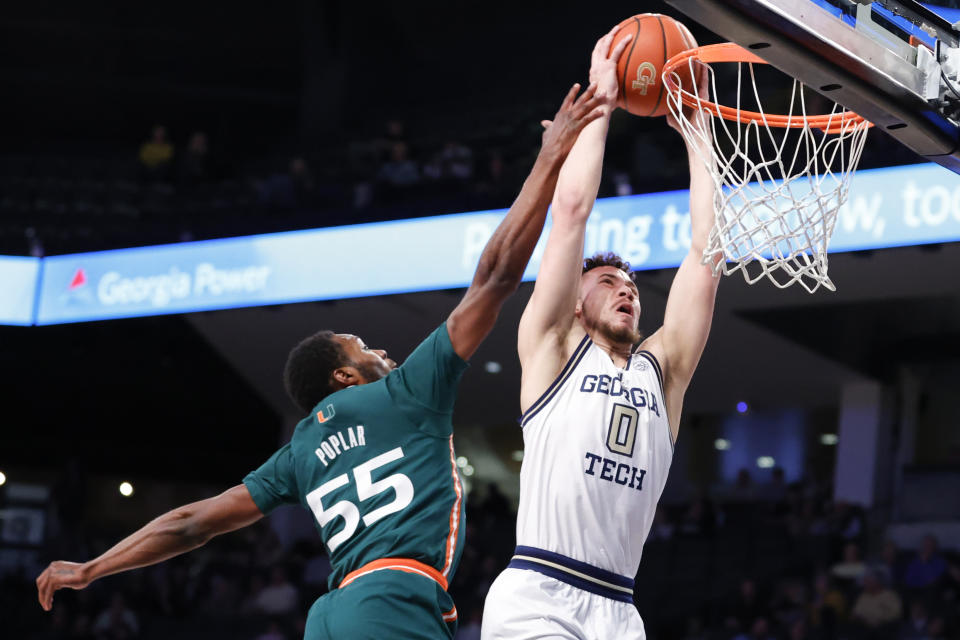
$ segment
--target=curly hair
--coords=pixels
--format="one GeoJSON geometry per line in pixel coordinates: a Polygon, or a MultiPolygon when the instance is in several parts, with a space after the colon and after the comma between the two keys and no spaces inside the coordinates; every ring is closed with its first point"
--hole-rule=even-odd
{"type": "Polygon", "coordinates": [[[590,257],[584,260],[582,274],[595,268],[607,266],[614,267],[626,273],[628,277],[633,278],[629,263],[614,252],[608,252],[604,253],[597,253],[590,257]]]}
{"type": "Polygon", "coordinates": [[[283,375],[284,385],[288,395],[301,410],[308,413],[327,396],[337,390],[333,382],[333,372],[339,367],[350,364],[349,358],[332,331],[324,330],[316,333],[303,340],[290,351],[285,366],[283,375]]]}

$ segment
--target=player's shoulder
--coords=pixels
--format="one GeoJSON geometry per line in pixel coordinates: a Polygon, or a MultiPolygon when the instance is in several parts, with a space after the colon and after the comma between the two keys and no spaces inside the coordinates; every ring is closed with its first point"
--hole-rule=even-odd
{"type": "Polygon", "coordinates": [[[661,367],[665,368],[667,364],[665,361],[666,355],[663,343],[663,333],[661,327],[644,339],[634,351],[635,354],[643,353],[648,354],[657,360],[661,367]]]}
{"type": "Polygon", "coordinates": [[[662,389],[666,390],[667,384],[668,367],[669,365],[666,358],[666,352],[663,346],[662,339],[662,327],[641,342],[634,352],[633,362],[640,367],[646,369],[644,362],[649,363],[659,382],[662,389]]]}
{"type": "Polygon", "coordinates": [[[536,404],[540,403],[546,393],[558,386],[559,382],[569,376],[590,349],[592,342],[579,322],[575,322],[573,327],[550,341],[544,341],[535,353],[528,354],[521,362],[523,373],[521,383],[521,408],[526,414],[536,404]]]}

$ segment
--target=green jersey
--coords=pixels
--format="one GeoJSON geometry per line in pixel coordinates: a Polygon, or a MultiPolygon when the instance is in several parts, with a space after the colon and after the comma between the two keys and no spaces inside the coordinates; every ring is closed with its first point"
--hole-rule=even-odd
{"type": "Polygon", "coordinates": [[[298,502],[313,513],[331,560],[330,588],[336,588],[347,574],[379,558],[410,558],[435,568],[449,581],[457,567],[463,544],[465,497],[454,456],[451,419],[457,386],[467,364],[454,352],[445,323],[418,346],[402,365],[377,382],[342,389],[324,398],[296,428],[290,442],[275,453],[266,463],[243,479],[256,505],[265,515],[280,505],[298,502]]]}

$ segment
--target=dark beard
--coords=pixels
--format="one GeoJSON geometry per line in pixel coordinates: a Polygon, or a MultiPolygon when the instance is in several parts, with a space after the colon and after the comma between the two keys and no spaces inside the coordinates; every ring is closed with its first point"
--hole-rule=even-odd
{"type": "Polygon", "coordinates": [[[624,344],[629,343],[631,346],[640,342],[641,335],[637,329],[633,328],[628,328],[620,326],[616,327],[612,327],[608,324],[601,326],[601,332],[603,336],[613,343],[620,344],[624,344]]]}

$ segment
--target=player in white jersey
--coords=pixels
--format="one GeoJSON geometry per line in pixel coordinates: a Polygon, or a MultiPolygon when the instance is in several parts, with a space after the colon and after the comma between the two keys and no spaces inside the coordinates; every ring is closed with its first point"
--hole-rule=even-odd
{"type": "Polygon", "coordinates": [[[592,55],[591,79],[608,98],[605,116],[585,128],[562,168],[553,203],[553,222],[534,291],[520,322],[518,348],[522,369],[521,406],[525,453],[522,469],[516,552],[508,567],[493,583],[486,600],[482,629],[483,640],[645,638],[643,624],[633,602],[633,582],[660,495],[665,485],[680,422],[682,400],[704,348],[710,330],[718,281],[700,260],[713,219],[713,181],[694,149],[689,148],[692,244],[671,285],[662,327],[639,344],[638,322],[642,306],[628,266],[612,254],[583,261],[585,229],[598,189],[609,117],[617,97],[616,55],[608,54],[615,30],[600,39],[592,55]]]}

